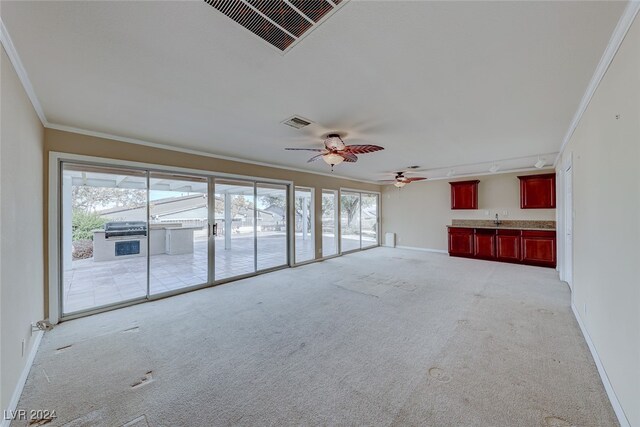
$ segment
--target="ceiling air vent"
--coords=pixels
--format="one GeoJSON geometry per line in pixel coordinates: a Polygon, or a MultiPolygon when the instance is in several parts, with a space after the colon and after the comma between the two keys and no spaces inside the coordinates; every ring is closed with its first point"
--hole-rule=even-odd
{"type": "Polygon", "coordinates": [[[325,0],[290,0],[291,4],[295,6],[299,10],[315,22],[319,21],[323,16],[334,7],[325,0]]]}
{"type": "Polygon", "coordinates": [[[345,4],[347,0],[214,0],[203,0],[208,4],[224,14],[282,52],[286,52],[333,13],[345,4]]]}
{"type": "Polygon", "coordinates": [[[311,121],[304,119],[298,116],[294,116],[281,123],[297,129],[300,129],[309,125],[312,123],[311,121]]]}
{"type": "Polygon", "coordinates": [[[240,0],[204,0],[209,4],[261,38],[277,48],[283,51],[296,39],[288,34],[246,3],[240,0]]]}

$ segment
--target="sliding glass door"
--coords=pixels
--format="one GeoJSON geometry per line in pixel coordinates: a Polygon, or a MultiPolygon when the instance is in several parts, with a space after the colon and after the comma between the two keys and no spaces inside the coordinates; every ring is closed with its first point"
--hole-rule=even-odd
{"type": "Polygon", "coordinates": [[[340,198],[341,226],[341,252],[346,252],[361,249],[360,240],[360,193],[342,191],[340,198]]]}
{"type": "Polygon", "coordinates": [[[283,266],[288,264],[288,229],[287,225],[288,187],[285,185],[278,184],[256,183],[257,207],[257,248],[256,252],[257,260],[257,270],[263,270],[283,266]]]}
{"type": "Polygon", "coordinates": [[[288,265],[288,185],[215,178],[215,280],[218,281],[283,266],[288,265]]]}
{"type": "Polygon", "coordinates": [[[256,234],[255,225],[256,221],[254,183],[244,181],[221,179],[215,179],[215,224],[214,228],[215,240],[215,281],[254,273],[256,269],[255,255],[256,251],[256,234]]]}
{"type": "Polygon", "coordinates": [[[289,227],[289,184],[259,182],[239,179],[215,178],[206,176],[122,167],[101,166],[62,161],[60,177],[60,279],[60,317],[74,316],[205,286],[233,278],[289,265],[290,232],[289,227]]]}
{"type": "Polygon", "coordinates": [[[295,202],[295,262],[298,263],[315,259],[314,213],[314,193],[312,188],[296,187],[294,196],[295,202]]]}
{"type": "Polygon", "coordinates": [[[150,294],[159,294],[208,283],[209,252],[208,247],[208,179],[204,177],[172,174],[157,172],[149,172],[149,261],[150,265],[149,272],[150,294]]]}
{"type": "Polygon", "coordinates": [[[375,193],[364,193],[352,191],[341,191],[340,199],[341,235],[341,252],[347,252],[377,246],[379,241],[378,231],[379,223],[378,213],[379,207],[379,194],[375,193]]]}
{"type": "Polygon", "coordinates": [[[148,189],[146,171],[66,163],[62,167],[61,204],[61,315],[80,312],[139,299],[147,297],[147,257],[148,241],[147,205],[148,189]]]}
{"type": "Polygon", "coordinates": [[[378,245],[378,194],[374,193],[361,193],[361,248],[366,248],[376,246],[378,245]]]}
{"type": "Polygon", "coordinates": [[[334,190],[322,190],[322,253],[323,257],[335,255],[338,253],[338,192],[334,190]]]}

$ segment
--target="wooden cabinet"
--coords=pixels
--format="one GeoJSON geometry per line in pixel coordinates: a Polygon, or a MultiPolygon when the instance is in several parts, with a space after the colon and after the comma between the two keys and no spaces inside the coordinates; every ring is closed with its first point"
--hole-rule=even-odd
{"type": "Polygon", "coordinates": [[[543,209],[556,207],[556,192],[555,173],[543,174],[523,176],[519,176],[520,182],[520,205],[521,209],[543,209]]]}
{"type": "Polygon", "coordinates": [[[555,267],[556,265],[556,237],[555,232],[545,231],[525,231],[522,232],[522,258],[524,263],[528,264],[555,267]]]}
{"type": "Polygon", "coordinates": [[[467,257],[549,267],[556,267],[556,231],[505,229],[477,228],[449,227],[449,255],[454,256],[467,257]]]}
{"type": "Polygon", "coordinates": [[[496,239],[496,245],[497,259],[502,261],[511,262],[520,262],[521,260],[520,252],[521,240],[521,230],[497,230],[496,239]]]}
{"type": "Polygon", "coordinates": [[[491,259],[496,257],[496,247],[495,240],[496,234],[495,230],[491,229],[475,229],[474,236],[474,255],[476,258],[491,259]]]}
{"type": "Polygon", "coordinates": [[[451,209],[478,209],[478,186],[479,180],[474,180],[470,181],[466,181],[450,182],[451,188],[451,209]]]}
{"type": "Polygon", "coordinates": [[[470,257],[474,255],[474,244],[473,240],[474,230],[470,228],[449,228],[449,254],[456,256],[463,256],[470,257]]]}

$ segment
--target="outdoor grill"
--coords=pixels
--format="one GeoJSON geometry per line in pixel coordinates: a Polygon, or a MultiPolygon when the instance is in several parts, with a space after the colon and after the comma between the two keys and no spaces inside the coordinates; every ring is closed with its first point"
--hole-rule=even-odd
{"type": "Polygon", "coordinates": [[[144,221],[115,221],[113,222],[107,222],[104,227],[105,229],[105,238],[107,239],[111,237],[138,236],[147,236],[147,223],[144,221]]]}

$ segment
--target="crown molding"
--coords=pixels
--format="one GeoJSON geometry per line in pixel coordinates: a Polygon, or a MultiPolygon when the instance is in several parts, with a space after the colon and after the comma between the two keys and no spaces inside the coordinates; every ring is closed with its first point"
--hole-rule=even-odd
{"type": "Polygon", "coordinates": [[[30,101],[43,126],[47,126],[48,122],[45,115],[42,107],[36,95],[32,85],[25,69],[4,23],[0,16],[0,42],[4,48],[19,78],[30,101]]]}
{"type": "Polygon", "coordinates": [[[636,16],[640,10],[640,0],[633,0],[628,3],[615,28],[604,52],[589,83],[566,133],[560,147],[559,152],[554,162],[553,167],[557,166],[558,162],[562,155],[565,148],[575,131],[590,102],[613,60],[620,47],[636,16]]]}
{"type": "Polygon", "coordinates": [[[264,162],[255,161],[234,157],[214,154],[209,152],[192,149],[182,148],[171,145],[146,141],[138,139],[126,137],[69,126],[48,123],[45,127],[49,129],[57,130],[89,136],[117,141],[171,151],[223,160],[236,162],[297,172],[323,176],[375,185],[381,185],[374,181],[366,180],[344,176],[331,173],[326,173],[264,162]]]}

